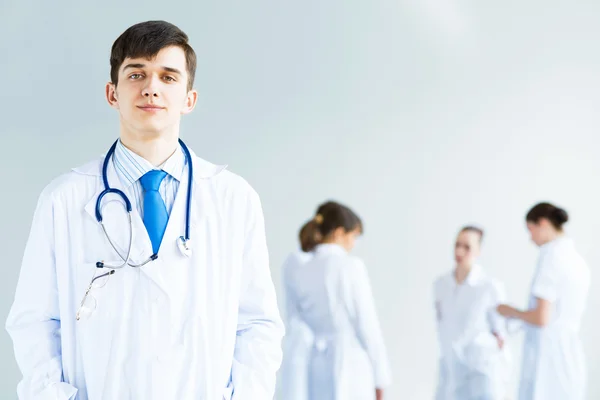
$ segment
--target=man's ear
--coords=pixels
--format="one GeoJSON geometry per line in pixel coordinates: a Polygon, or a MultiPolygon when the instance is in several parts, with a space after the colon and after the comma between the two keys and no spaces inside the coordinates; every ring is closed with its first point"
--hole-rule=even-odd
{"type": "Polygon", "coordinates": [[[109,104],[112,108],[119,109],[118,99],[117,98],[116,85],[111,82],[106,83],[105,93],[106,99],[109,104]]]}
{"type": "Polygon", "coordinates": [[[181,114],[184,115],[189,113],[192,112],[195,107],[197,103],[198,97],[198,92],[194,89],[193,89],[188,92],[185,104],[185,107],[182,109],[181,114]]]}

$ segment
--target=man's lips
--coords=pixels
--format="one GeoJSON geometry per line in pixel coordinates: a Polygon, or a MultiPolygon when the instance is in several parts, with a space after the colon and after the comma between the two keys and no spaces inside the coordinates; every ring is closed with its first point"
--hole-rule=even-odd
{"type": "Polygon", "coordinates": [[[157,105],[150,104],[146,104],[148,105],[136,106],[140,109],[146,111],[159,111],[164,109],[165,108],[157,105]]]}

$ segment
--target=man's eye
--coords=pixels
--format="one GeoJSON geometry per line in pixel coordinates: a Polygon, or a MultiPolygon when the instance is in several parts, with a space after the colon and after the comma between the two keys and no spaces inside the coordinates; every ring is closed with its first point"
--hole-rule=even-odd
{"type": "Polygon", "coordinates": [[[132,74],[131,74],[129,78],[131,79],[136,80],[142,77],[142,74],[136,73],[132,74]]]}
{"type": "Polygon", "coordinates": [[[169,82],[173,82],[176,80],[173,77],[169,76],[165,76],[164,79],[169,82]]]}

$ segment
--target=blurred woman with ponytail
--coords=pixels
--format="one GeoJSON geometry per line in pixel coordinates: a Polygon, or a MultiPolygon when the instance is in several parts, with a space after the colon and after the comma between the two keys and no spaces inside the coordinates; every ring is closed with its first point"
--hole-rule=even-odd
{"type": "Polygon", "coordinates": [[[391,381],[389,365],[366,268],[362,261],[350,253],[354,246],[356,238],[363,233],[363,223],[351,209],[338,203],[330,202],[322,205],[302,229],[300,235],[302,250],[312,255],[301,265],[286,270],[285,284],[288,319],[298,319],[311,331],[312,339],[307,355],[306,372],[306,400],[383,400],[383,390],[391,381]]]}
{"type": "MultiPolygon", "coordinates": [[[[308,391],[308,357],[313,344],[313,335],[310,329],[298,316],[294,311],[289,309],[292,304],[286,300],[286,312],[284,316],[286,332],[283,342],[283,360],[280,371],[280,384],[281,398],[287,400],[309,400],[308,391]]],[[[312,255],[311,251],[319,243],[321,239],[318,227],[313,218],[302,226],[299,232],[300,249],[293,252],[285,259],[282,268],[283,286],[287,295],[288,286],[293,273],[311,259],[312,255]]],[[[329,207],[334,207],[338,204],[330,201],[319,206],[315,215],[323,214],[329,207]]]]}
{"type": "Polygon", "coordinates": [[[572,240],[564,234],[563,226],[569,219],[567,211],[548,203],[540,203],[531,209],[526,216],[527,225],[533,242],[541,248],[537,267],[532,284],[528,310],[522,311],[507,305],[498,305],[498,312],[506,317],[523,321],[526,328],[526,335],[523,353],[518,400],[585,400],[586,376],[585,357],[579,337],[580,324],[586,307],[590,278],[589,268],[577,250],[572,240]]]}

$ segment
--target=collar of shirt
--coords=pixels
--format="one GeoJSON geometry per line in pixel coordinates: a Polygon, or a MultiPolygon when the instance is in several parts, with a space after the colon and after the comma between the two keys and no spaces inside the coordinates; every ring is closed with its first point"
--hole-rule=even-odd
{"type": "Polygon", "coordinates": [[[178,145],[175,152],[160,166],[156,168],[148,161],[125,147],[119,139],[115,150],[113,160],[117,172],[122,183],[123,187],[127,188],[137,181],[146,173],[155,169],[161,169],[178,181],[180,181],[186,161],[181,146],[178,145]]]}
{"type": "Polygon", "coordinates": [[[317,246],[314,251],[319,254],[324,254],[322,253],[331,254],[341,254],[345,255],[348,254],[348,253],[345,248],[340,245],[332,243],[324,243],[317,245],[317,246]]]}
{"type": "Polygon", "coordinates": [[[560,236],[553,240],[544,244],[544,245],[540,246],[540,250],[543,251],[547,251],[554,248],[561,246],[573,246],[574,244],[573,240],[569,237],[565,235],[561,236],[560,236]]]}
{"type": "MultiPolygon", "coordinates": [[[[480,265],[476,264],[472,266],[470,271],[463,283],[470,286],[474,286],[478,284],[484,276],[483,270],[480,265]]],[[[450,275],[451,281],[454,285],[458,285],[455,275],[455,270],[453,270],[450,275]]]]}

